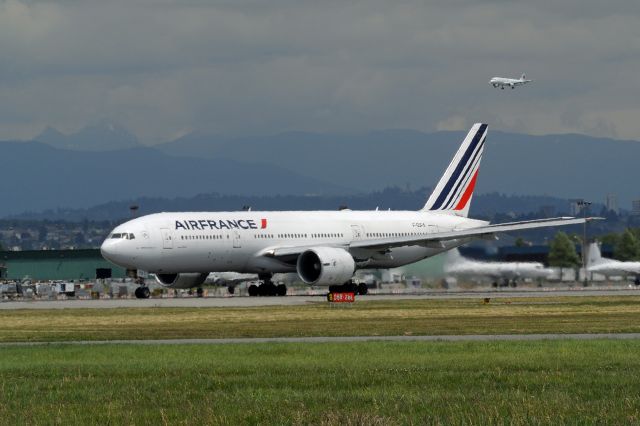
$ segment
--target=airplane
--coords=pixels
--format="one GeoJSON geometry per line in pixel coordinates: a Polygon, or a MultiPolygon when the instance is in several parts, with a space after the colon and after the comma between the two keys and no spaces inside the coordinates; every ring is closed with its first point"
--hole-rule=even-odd
{"type": "MultiPolygon", "coordinates": [[[[500,233],[545,227],[585,223],[593,218],[564,217],[495,224],[467,217],[487,136],[487,124],[475,123],[468,133],[424,206],[419,211],[393,211],[389,210],[355,211],[348,209],[333,211],[254,211],[155,213],[130,220],[113,229],[101,246],[101,253],[106,260],[129,270],[142,270],[155,274],[159,283],[167,287],[188,288],[201,286],[211,272],[231,272],[257,274],[262,284],[253,288],[249,295],[286,295],[286,286],[275,286],[271,280],[274,273],[297,273],[301,281],[310,285],[327,286],[330,293],[350,291],[364,294],[367,290],[351,281],[356,269],[383,269],[399,267],[433,256],[476,239],[491,239],[500,233]]],[[[143,285],[135,295],[141,298],[148,297],[149,291],[143,285]]]]}
{"type": "Polygon", "coordinates": [[[503,91],[506,85],[512,89],[513,89],[517,86],[526,84],[533,81],[529,79],[526,79],[526,75],[522,73],[522,76],[518,79],[499,77],[494,77],[488,82],[495,88],[500,87],[503,91]]]}
{"type": "Polygon", "coordinates": [[[517,286],[517,280],[529,278],[535,279],[540,278],[548,278],[553,272],[550,268],[545,268],[543,264],[539,262],[493,262],[479,261],[468,259],[462,256],[456,247],[447,253],[447,258],[444,265],[444,272],[448,275],[471,278],[477,278],[481,277],[491,279],[494,287],[498,287],[501,280],[504,287],[511,283],[512,288],[517,286]]]}
{"type": "Polygon", "coordinates": [[[621,261],[602,257],[600,248],[597,242],[593,242],[588,247],[586,267],[588,273],[597,273],[607,276],[620,276],[635,275],[634,283],[640,286],[640,262],[636,261],[621,261]]]}

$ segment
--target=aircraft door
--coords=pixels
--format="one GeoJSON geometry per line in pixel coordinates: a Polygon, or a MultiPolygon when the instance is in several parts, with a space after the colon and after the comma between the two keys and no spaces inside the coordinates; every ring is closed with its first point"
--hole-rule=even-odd
{"type": "Polygon", "coordinates": [[[351,225],[353,240],[358,240],[362,239],[363,231],[362,232],[362,227],[359,225],[351,225]]]}
{"type": "Polygon", "coordinates": [[[236,231],[233,232],[233,248],[241,248],[241,237],[240,232],[236,230],[236,231]]]}
{"type": "Polygon", "coordinates": [[[172,249],[173,247],[173,239],[171,230],[167,228],[161,228],[161,231],[163,243],[163,248],[166,249],[172,249]]]}

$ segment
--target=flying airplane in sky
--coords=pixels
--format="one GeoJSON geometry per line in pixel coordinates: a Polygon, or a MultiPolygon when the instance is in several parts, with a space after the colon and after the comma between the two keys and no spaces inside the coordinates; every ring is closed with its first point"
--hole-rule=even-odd
{"type": "Polygon", "coordinates": [[[551,269],[545,268],[543,264],[539,262],[490,262],[467,259],[460,254],[458,249],[454,248],[448,252],[444,267],[445,274],[459,277],[472,278],[486,278],[491,279],[495,288],[501,284],[505,286],[511,284],[514,288],[517,284],[517,280],[531,278],[531,279],[546,278],[550,276],[553,272],[551,269]]]}
{"type": "Polygon", "coordinates": [[[600,248],[597,242],[594,242],[589,245],[587,254],[588,254],[587,262],[586,266],[589,273],[597,273],[607,276],[626,276],[630,275],[635,276],[634,281],[636,285],[640,285],[640,262],[636,261],[621,261],[602,257],[600,248]]]}
{"type": "Polygon", "coordinates": [[[526,84],[533,81],[529,79],[526,79],[526,75],[522,73],[522,75],[519,79],[499,77],[494,77],[488,82],[495,88],[499,87],[503,90],[505,86],[509,87],[513,89],[517,86],[526,84]]]}
{"type": "MultiPolygon", "coordinates": [[[[140,217],[117,226],[102,244],[101,251],[104,258],[129,270],[143,270],[155,274],[161,285],[177,288],[199,287],[211,272],[255,273],[263,283],[252,291],[252,295],[285,295],[286,287],[273,285],[272,274],[295,272],[302,281],[310,285],[329,286],[329,292],[360,291],[351,281],[356,269],[393,268],[412,263],[477,239],[495,238],[498,233],[553,226],[583,223],[587,219],[565,217],[496,224],[467,218],[487,134],[487,124],[474,124],[423,208],[417,211],[353,211],[346,209],[338,211],[255,211],[159,213],[140,217]]],[[[136,294],[140,297],[148,297],[148,289],[142,286],[136,294]]]]}

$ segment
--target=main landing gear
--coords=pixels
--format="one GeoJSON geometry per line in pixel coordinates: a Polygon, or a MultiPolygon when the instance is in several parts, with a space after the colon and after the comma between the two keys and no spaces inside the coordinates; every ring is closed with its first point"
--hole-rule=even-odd
{"type": "Polygon", "coordinates": [[[517,281],[516,279],[510,280],[506,278],[501,281],[495,281],[492,283],[492,287],[494,288],[509,287],[516,288],[517,286],[517,281]]]}
{"type": "Polygon", "coordinates": [[[282,284],[276,285],[272,282],[272,274],[259,274],[259,279],[263,282],[259,286],[254,284],[250,285],[248,289],[249,295],[253,297],[258,296],[285,296],[287,291],[286,285],[282,284]]]}
{"type": "Polygon", "coordinates": [[[334,293],[349,292],[354,293],[357,295],[366,295],[368,292],[368,286],[364,283],[355,284],[351,280],[346,283],[342,285],[333,285],[329,286],[329,293],[334,293]]]}

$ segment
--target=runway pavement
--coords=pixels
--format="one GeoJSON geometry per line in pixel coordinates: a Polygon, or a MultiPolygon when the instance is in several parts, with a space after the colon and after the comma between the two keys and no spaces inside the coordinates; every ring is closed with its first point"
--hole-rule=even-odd
{"type": "Polygon", "coordinates": [[[532,334],[470,335],[438,335],[416,336],[357,336],[335,337],[286,337],[264,338],[237,338],[215,339],[172,339],[150,340],[111,340],[89,341],[39,342],[14,342],[0,343],[0,347],[26,346],[63,345],[96,345],[119,344],[146,345],[180,345],[184,344],[205,345],[239,344],[274,343],[349,343],[356,342],[389,341],[398,342],[403,341],[442,342],[479,341],[527,341],[550,340],[587,340],[608,339],[621,340],[640,339],[640,333],[596,333],[592,334],[584,333],[582,334],[532,334]]]}
{"type": "MultiPolygon", "coordinates": [[[[39,300],[4,301],[0,302],[0,310],[5,309],[100,309],[149,307],[242,307],[303,305],[309,303],[322,303],[327,300],[324,296],[251,297],[243,296],[229,296],[225,297],[186,298],[128,299],[70,300],[39,300]]],[[[417,294],[382,294],[362,296],[357,296],[355,301],[396,300],[476,298],[487,298],[550,297],[577,296],[623,296],[640,295],[640,289],[585,289],[581,287],[577,287],[571,290],[501,290],[454,292],[446,292],[442,291],[417,294]]]]}

